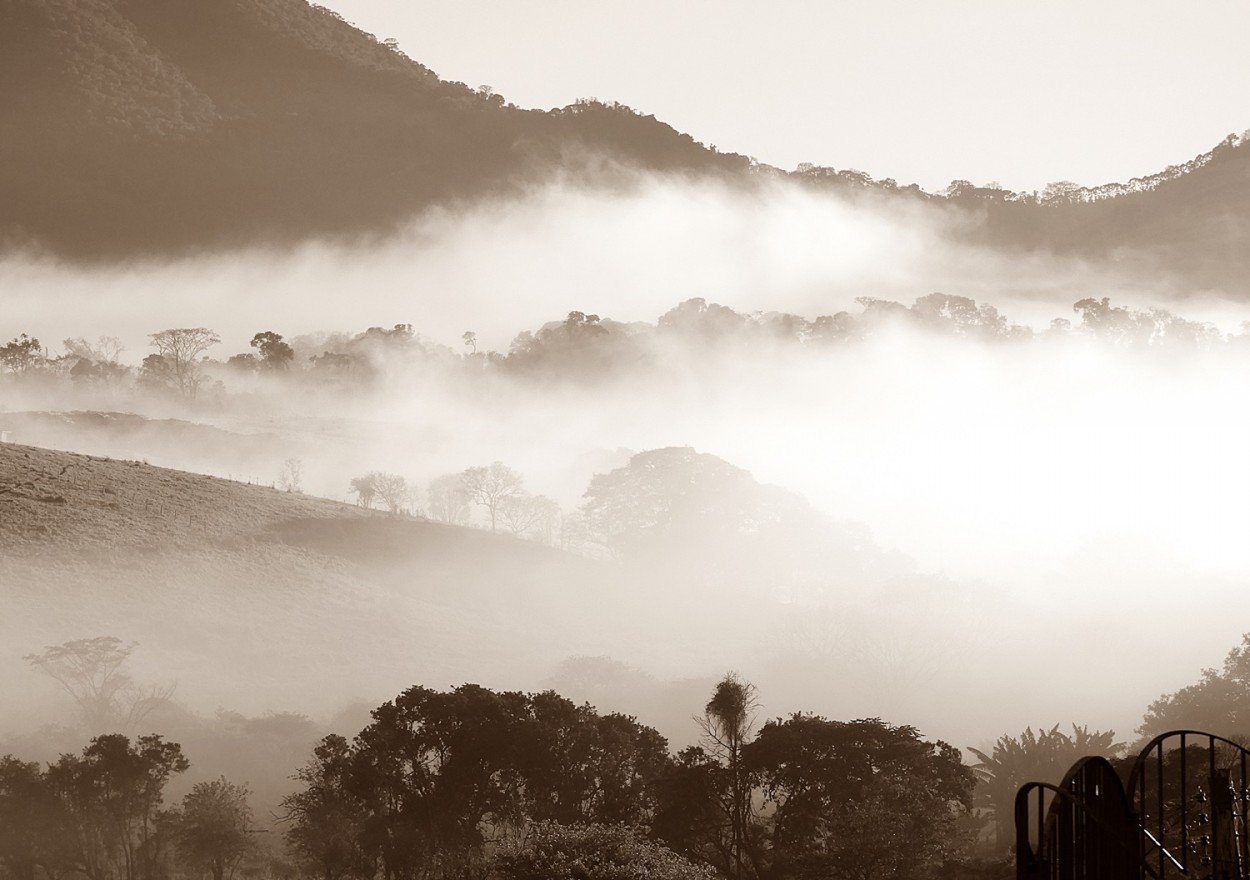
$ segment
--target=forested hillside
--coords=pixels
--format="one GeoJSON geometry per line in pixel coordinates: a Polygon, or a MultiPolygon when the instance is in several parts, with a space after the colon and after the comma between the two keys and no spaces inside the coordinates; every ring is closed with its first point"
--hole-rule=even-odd
{"type": "Polygon", "coordinates": [[[729,170],[745,166],[745,158],[715,154],[667,126],[624,108],[590,103],[546,113],[511,108],[499,95],[443,81],[404,54],[304,0],[96,0],[72,5],[44,0],[19,0],[0,11],[0,229],[10,246],[32,241],[64,254],[90,257],[189,251],[268,240],[279,242],[315,235],[379,232],[424,206],[518,185],[554,166],[589,169],[609,160],[657,169],[729,170]]]}
{"type": "MultiPolygon", "coordinates": [[[[960,238],[1011,253],[1050,252],[1109,262],[1144,278],[1160,272],[1186,290],[1216,289],[1240,297],[1245,291],[1250,169],[1250,147],[1233,135],[1201,157],[1177,157],[1178,165],[1122,183],[1057,181],[1039,193],[1022,193],[960,179],[936,194],[872,173],[807,162],[788,174],[735,154],[722,154],[649,115],[612,102],[585,100],[547,111],[517,108],[491,89],[444,81],[391,42],[363,33],[328,10],[299,0],[91,0],[73,5],[52,0],[15,0],[0,12],[0,247],[29,247],[79,259],[168,256],[256,244],[288,244],[316,237],[357,240],[386,234],[425,208],[466,204],[487,194],[518,194],[543,181],[620,186],[635,171],[711,176],[747,187],[784,179],[847,197],[954,208],[960,238]]],[[[836,155],[812,159],[836,164],[836,155]]]]}

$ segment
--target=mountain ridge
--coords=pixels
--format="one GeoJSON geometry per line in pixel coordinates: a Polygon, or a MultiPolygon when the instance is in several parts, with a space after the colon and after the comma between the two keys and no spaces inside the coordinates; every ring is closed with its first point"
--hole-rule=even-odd
{"type": "Polygon", "coordinates": [[[0,174],[0,250],[29,249],[83,262],[173,256],[260,244],[289,245],[312,238],[355,240],[384,236],[426,208],[462,204],[489,195],[515,195],[554,177],[595,185],[629,180],[629,170],[717,178],[745,186],[778,178],[852,194],[868,192],[948,205],[974,219],[957,233],[972,242],[1015,252],[1046,251],[1145,266],[1142,274],[1176,274],[1188,288],[1212,288],[1250,298],[1250,147],[1244,138],[1230,137],[1204,155],[1122,184],[1081,187],[1062,182],[1035,196],[955,181],[940,195],[861,173],[805,164],[790,173],[707,147],[665,123],[621,105],[587,100],[549,111],[518,108],[490,91],[443,80],[396,46],[359,30],[329,9],[296,0],[19,0],[0,9],[0,174]]]}

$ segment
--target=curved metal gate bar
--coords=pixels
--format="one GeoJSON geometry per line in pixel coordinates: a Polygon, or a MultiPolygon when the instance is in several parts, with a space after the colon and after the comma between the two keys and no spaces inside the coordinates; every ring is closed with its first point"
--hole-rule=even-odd
{"type": "Polygon", "coordinates": [[[1132,880],[1140,876],[1140,862],[1135,840],[1135,825],[1121,781],[1112,765],[1103,757],[1087,757],[1077,762],[1058,786],[1042,783],[1028,783],[1018,791],[1015,804],[1015,819],[1017,831],[1017,877],[1023,880],[1132,880]],[[1036,801],[1036,811],[1031,809],[1031,799],[1036,801]],[[1030,838],[1035,833],[1036,847],[1030,838]]]}
{"type": "Polygon", "coordinates": [[[1101,757],[1078,760],[1058,786],[1033,781],[1020,788],[1015,803],[1017,880],[1250,880],[1250,837],[1247,833],[1250,804],[1247,748],[1229,739],[1201,731],[1180,730],[1164,733],[1149,742],[1133,762],[1126,789],[1114,767],[1101,757]]]}
{"type": "Polygon", "coordinates": [[[1217,880],[1247,880],[1250,876],[1250,840],[1246,833],[1250,794],[1247,789],[1247,748],[1232,740],[1203,731],[1175,730],[1156,736],[1141,750],[1129,774],[1127,788],[1142,830],[1142,856],[1147,859],[1146,838],[1151,837],[1176,858],[1180,868],[1166,861],[1155,865],[1159,877],[1196,877],[1217,880]]]}

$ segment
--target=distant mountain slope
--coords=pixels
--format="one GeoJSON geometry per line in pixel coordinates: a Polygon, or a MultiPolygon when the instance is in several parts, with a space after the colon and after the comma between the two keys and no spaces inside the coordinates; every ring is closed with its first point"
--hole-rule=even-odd
{"type": "Polygon", "coordinates": [[[1129,184],[1075,192],[1042,205],[982,198],[987,213],[983,231],[990,242],[1016,247],[1040,248],[1095,258],[1110,258],[1129,263],[1143,274],[1171,271],[1197,287],[1215,287],[1250,296],[1250,139],[1232,137],[1183,166],[1129,184]]]}
{"type": "MultiPolygon", "coordinates": [[[[717,153],[650,116],[616,105],[585,101],[550,113],[513,107],[500,96],[443,80],[393,47],[361,32],[327,9],[296,0],[12,0],[0,5],[0,250],[28,245],[77,259],[118,259],[146,255],[165,256],[265,242],[284,244],[316,236],[356,239],[384,234],[422,208],[514,191],[552,175],[613,182],[623,166],[751,181],[754,164],[745,156],[717,153]]],[[[876,181],[859,172],[804,166],[789,176],[806,184],[954,206],[976,221],[958,225],[967,239],[1011,252],[1046,251],[1120,263],[1146,280],[1169,274],[1181,290],[1213,288],[1250,298],[1250,144],[1229,142],[1142,187],[1099,187],[1105,198],[1039,201],[968,184],[940,196],[876,181]]]]}
{"type": "Polygon", "coordinates": [[[594,105],[553,113],[519,110],[458,83],[444,83],[428,70],[320,8],[295,0],[16,0],[0,7],[0,232],[10,243],[37,242],[66,254],[91,257],[182,251],[271,239],[380,231],[420,207],[519,182],[553,163],[597,162],[600,155],[653,168],[721,170],[744,167],[747,159],[713,153],[658,121],[618,108],[594,105]]]}

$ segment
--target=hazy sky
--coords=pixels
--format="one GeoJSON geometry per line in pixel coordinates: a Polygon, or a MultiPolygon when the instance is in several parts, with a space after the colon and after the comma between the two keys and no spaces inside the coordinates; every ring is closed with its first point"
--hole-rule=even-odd
{"type": "Polygon", "coordinates": [[[1147,174],[1203,153],[1228,134],[1250,128],[1250,58],[1243,41],[1250,28],[1250,4],[1242,0],[1206,0],[1199,4],[1154,0],[948,0],[938,3],[915,0],[780,0],[767,4],[735,0],[594,0],[443,0],[324,0],[325,4],[379,38],[396,38],[404,51],[445,78],[491,87],[519,106],[549,108],[589,96],[626,103],[706,142],[789,170],[803,160],[939,189],[958,177],[980,184],[995,180],[1015,190],[1039,189],[1052,180],[1069,179],[1090,185],[1147,174]]]}

